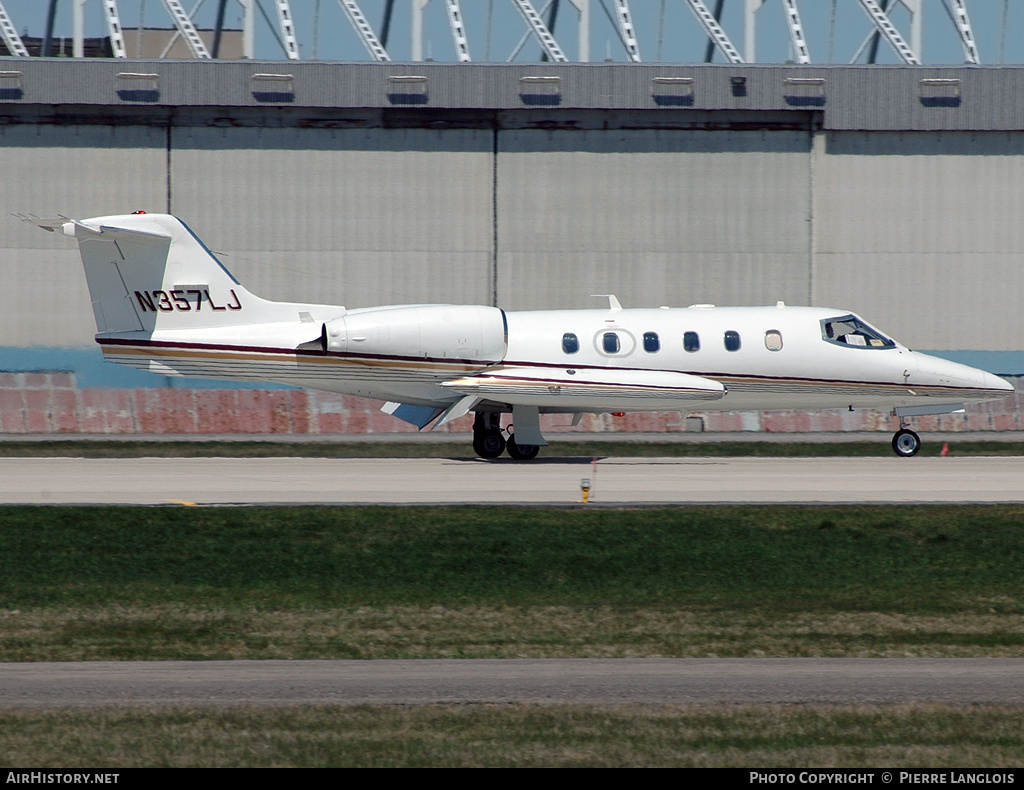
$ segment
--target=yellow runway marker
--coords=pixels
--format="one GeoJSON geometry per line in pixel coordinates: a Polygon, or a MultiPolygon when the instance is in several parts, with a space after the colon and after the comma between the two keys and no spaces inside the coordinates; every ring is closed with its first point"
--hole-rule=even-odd
{"type": "Polygon", "coordinates": [[[177,503],[186,506],[190,506],[194,507],[197,506],[197,503],[189,501],[176,499],[167,499],[163,501],[174,503],[177,503]]]}

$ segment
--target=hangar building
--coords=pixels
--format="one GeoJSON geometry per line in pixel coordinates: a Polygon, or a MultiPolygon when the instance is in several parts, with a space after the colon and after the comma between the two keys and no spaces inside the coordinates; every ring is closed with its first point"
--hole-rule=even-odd
{"type": "MultiPolygon", "coordinates": [[[[989,67],[480,64],[62,60],[32,58],[0,74],[0,188],[5,242],[0,250],[0,431],[8,433],[400,430],[404,425],[353,399],[165,378],[101,363],[86,284],[73,242],[16,220],[11,213],[84,217],[143,210],[172,212],[186,221],[249,289],[264,297],[363,306],[412,302],[485,303],[511,310],[599,306],[591,294],[616,294],[624,306],[773,304],[777,301],[852,309],[909,346],[1003,374],[1024,375],[1024,280],[1018,271],[1024,250],[1024,68],[989,67]]],[[[778,430],[833,427],[890,429],[884,415],[831,416],[832,422],[758,415],[707,416],[706,427],[778,430]]],[[[1001,412],[927,418],[948,429],[1020,429],[1019,407],[1013,402],[1001,412]]],[[[680,416],[652,422],[594,419],[590,429],[685,428],[680,416]]]]}

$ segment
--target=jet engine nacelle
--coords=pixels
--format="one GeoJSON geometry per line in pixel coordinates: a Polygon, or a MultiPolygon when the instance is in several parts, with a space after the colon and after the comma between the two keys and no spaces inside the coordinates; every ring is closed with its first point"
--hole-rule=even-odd
{"type": "Polygon", "coordinates": [[[500,309],[484,306],[456,305],[425,305],[352,312],[324,324],[321,343],[325,353],[340,353],[395,358],[458,359],[489,364],[499,362],[504,358],[507,345],[507,335],[504,315],[500,309]]]}

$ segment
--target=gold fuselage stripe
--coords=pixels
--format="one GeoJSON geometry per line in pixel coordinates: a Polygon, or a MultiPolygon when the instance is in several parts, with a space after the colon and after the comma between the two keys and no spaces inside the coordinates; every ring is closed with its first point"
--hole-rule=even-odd
{"type": "MultiPolygon", "coordinates": [[[[440,379],[459,373],[483,371],[494,366],[507,363],[471,363],[464,361],[440,362],[436,360],[385,359],[364,357],[357,358],[256,350],[238,351],[223,349],[188,349],[152,346],[119,345],[114,341],[105,341],[101,347],[104,355],[190,360],[261,362],[323,365],[353,368],[371,368],[378,371],[393,370],[404,370],[436,376],[440,379]]],[[[684,371],[690,375],[699,376],[737,387],[738,392],[746,387],[755,386],[762,388],[773,385],[783,388],[801,387],[817,389],[846,388],[864,391],[873,390],[882,395],[914,395],[920,392],[927,392],[936,396],[969,398],[989,391],[977,388],[919,384],[911,386],[900,383],[790,378],[755,375],[721,374],[684,371]]],[[[563,366],[551,366],[555,369],[563,366]]]]}

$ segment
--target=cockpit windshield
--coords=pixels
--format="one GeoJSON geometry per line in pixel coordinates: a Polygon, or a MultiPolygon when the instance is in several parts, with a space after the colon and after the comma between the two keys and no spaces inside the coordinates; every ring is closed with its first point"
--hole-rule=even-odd
{"type": "Polygon", "coordinates": [[[853,315],[847,315],[834,318],[826,319],[821,321],[823,339],[832,343],[849,346],[869,348],[895,348],[894,342],[853,315]]]}

